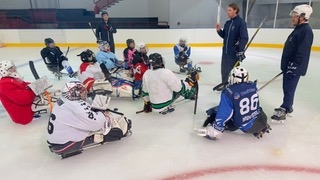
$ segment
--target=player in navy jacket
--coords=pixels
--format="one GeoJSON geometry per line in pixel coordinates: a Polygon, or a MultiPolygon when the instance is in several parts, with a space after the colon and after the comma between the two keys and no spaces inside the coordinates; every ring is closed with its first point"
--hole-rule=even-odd
{"type": "MultiPolygon", "coordinates": [[[[223,40],[223,50],[221,64],[221,73],[222,83],[228,84],[229,73],[239,59],[241,61],[245,58],[244,51],[246,44],[248,41],[248,35],[246,22],[238,15],[239,11],[240,11],[238,5],[234,3],[228,5],[227,14],[230,19],[224,24],[224,28],[222,30],[219,23],[216,24],[216,29],[218,34],[223,40]]],[[[221,90],[226,86],[220,86],[222,87],[216,90],[221,90]]]]}
{"type": "Polygon", "coordinates": [[[293,104],[295,91],[300,78],[300,76],[306,75],[307,70],[310,56],[311,48],[313,41],[313,33],[311,28],[308,22],[308,20],[312,12],[312,7],[308,5],[299,5],[292,10],[290,14],[292,17],[292,21],[295,28],[286,41],[284,47],[281,60],[281,70],[283,74],[283,90],[284,96],[282,105],[278,108],[276,108],[274,114],[271,118],[274,119],[272,122],[281,122],[283,123],[286,118],[286,114],[293,112],[293,104]]]}
{"type": "Polygon", "coordinates": [[[259,138],[266,132],[267,132],[271,129],[267,122],[267,117],[260,106],[259,101],[258,90],[256,86],[256,83],[248,81],[248,74],[246,70],[242,67],[238,66],[238,67],[233,68],[230,74],[230,81],[228,86],[222,91],[219,106],[212,108],[207,111],[208,117],[203,126],[203,128],[195,129],[198,135],[203,136],[207,138],[212,140],[216,140],[221,137],[224,130],[228,130],[233,131],[239,129],[246,133],[250,133],[259,138]]]}

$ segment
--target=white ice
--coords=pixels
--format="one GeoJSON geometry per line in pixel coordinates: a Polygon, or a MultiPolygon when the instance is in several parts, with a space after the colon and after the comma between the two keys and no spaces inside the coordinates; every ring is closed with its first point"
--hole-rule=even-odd
{"type": "MultiPolygon", "coordinates": [[[[14,124],[0,104],[0,159],[1,179],[9,180],[56,179],[72,180],[89,179],[190,179],[281,179],[320,179],[320,159],[319,155],[320,145],[319,84],[320,52],[312,52],[307,75],[301,78],[296,92],[293,115],[287,119],[285,124],[274,124],[269,121],[274,109],[282,103],[282,78],[280,77],[259,92],[261,104],[267,115],[272,131],[261,139],[257,139],[251,135],[238,132],[225,132],[222,138],[218,141],[210,141],[198,136],[193,132],[193,128],[201,125],[206,116],[205,111],[209,108],[218,104],[220,96],[220,92],[213,92],[212,88],[220,82],[220,70],[221,48],[193,48],[191,58],[203,71],[200,78],[200,90],[196,115],[194,115],[194,101],[182,102],[177,105],[175,111],[166,115],[154,114],[134,114],[143,108],[143,103],[141,99],[136,100],[128,99],[113,98],[110,104],[111,108],[117,108],[133,121],[132,136],[121,140],[86,150],[82,154],[61,160],[58,156],[50,152],[46,140],[46,133],[48,114],[44,114],[41,118],[25,126],[14,124]]],[[[280,72],[281,49],[249,48],[246,54],[247,58],[242,64],[249,71],[251,80],[258,80],[259,88],[280,72]]],[[[47,75],[54,83],[54,88],[59,89],[63,83],[72,79],[64,77],[59,82],[46,68],[39,54],[40,48],[7,48],[0,48],[0,60],[14,60],[21,75],[28,81],[34,81],[27,64],[29,60],[34,60],[40,76],[47,75]]],[[[149,48],[149,53],[160,52],[166,60],[166,68],[178,71],[173,59],[173,52],[171,48],[149,48]]],[[[71,64],[76,70],[81,62],[77,55],[86,47],[72,47],[68,55],[71,64]]],[[[117,48],[116,52],[117,58],[122,59],[122,49],[117,48]]],[[[186,75],[177,75],[183,79],[186,75]]],[[[98,49],[90,48],[95,51],[98,49]]]]}

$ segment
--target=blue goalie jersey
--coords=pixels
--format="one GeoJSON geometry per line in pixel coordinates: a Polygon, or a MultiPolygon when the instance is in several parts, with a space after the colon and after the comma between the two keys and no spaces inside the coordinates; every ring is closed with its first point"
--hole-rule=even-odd
{"type": "Polygon", "coordinates": [[[259,104],[259,97],[257,92],[258,90],[255,83],[251,82],[235,84],[229,86],[223,90],[221,94],[221,98],[218,110],[216,117],[216,124],[213,126],[219,131],[223,132],[225,125],[226,121],[232,120],[235,127],[239,128],[244,132],[251,128],[252,125],[261,111],[261,108],[259,104]]]}

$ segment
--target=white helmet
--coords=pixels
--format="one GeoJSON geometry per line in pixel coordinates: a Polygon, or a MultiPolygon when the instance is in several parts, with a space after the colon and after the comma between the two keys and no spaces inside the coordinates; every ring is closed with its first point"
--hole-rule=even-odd
{"type": "Polygon", "coordinates": [[[84,100],[86,100],[87,96],[87,91],[84,85],[79,81],[72,81],[65,83],[65,84],[62,89],[62,96],[71,101],[84,100]]]}
{"type": "Polygon", "coordinates": [[[307,20],[309,19],[313,11],[312,7],[310,5],[304,4],[303,5],[299,5],[294,8],[290,13],[290,16],[294,16],[294,15],[298,16],[302,16],[303,17],[307,20]]]}
{"type": "Polygon", "coordinates": [[[0,76],[3,77],[21,78],[21,77],[17,72],[16,67],[14,63],[8,60],[5,60],[0,62],[0,76]],[[10,71],[9,72],[10,67],[11,69],[13,66],[14,70],[10,71]]]}
{"type": "Polygon", "coordinates": [[[145,49],[145,53],[149,52],[148,51],[148,48],[146,44],[143,42],[141,42],[137,44],[136,47],[137,51],[140,52],[144,49],[145,49]]]}
{"type": "Polygon", "coordinates": [[[183,36],[179,39],[180,44],[182,42],[187,43],[187,37],[183,36]]]}
{"type": "Polygon", "coordinates": [[[179,39],[179,44],[181,47],[185,47],[187,44],[187,37],[183,36],[179,39]]]}
{"type": "Polygon", "coordinates": [[[246,82],[248,81],[248,77],[249,77],[248,73],[246,69],[240,66],[236,67],[234,67],[231,71],[230,73],[229,82],[231,85],[234,84],[246,82]]]}

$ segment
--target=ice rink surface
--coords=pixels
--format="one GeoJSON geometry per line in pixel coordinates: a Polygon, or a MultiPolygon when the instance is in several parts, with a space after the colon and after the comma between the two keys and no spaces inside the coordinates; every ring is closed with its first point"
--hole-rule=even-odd
{"type": "MultiPolygon", "coordinates": [[[[2,106],[0,104],[0,161],[1,179],[6,180],[61,179],[65,180],[100,179],[129,180],[170,179],[255,179],[259,180],[276,179],[320,179],[320,159],[319,155],[320,145],[320,101],[319,88],[320,52],[312,52],[307,75],[301,78],[296,92],[293,116],[288,117],[285,124],[274,124],[270,122],[270,118],[274,109],[282,103],[282,77],[280,77],[259,92],[261,105],[268,116],[269,123],[273,130],[261,139],[257,139],[252,135],[239,132],[225,132],[220,141],[210,141],[198,136],[193,132],[193,128],[201,125],[206,117],[205,110],[219,103],[220,93],[211,91],[213,87],[220,83],[220,70],[221,48],[192,48],[191,60],[203,69],[199,81],[200,86],[197,113],[193,115],[194,101],[185,101],[177,103],[175,111],[166,115],[161,115],[156,113],[140,114],[134,113],[143,108],[143,100],[139,99],[135,100],[115,97],[111,100],[110,108],[117,108],[133,121],[132,136],[121,140],[86,150],[82,154],[61,160],[60,157],[50,152],[46,140],[46,130],[49,114],[43,114],[41,118],[25,126],[13,123],[2,106]]],[[[249,48],[246,54],[247,58],[242,64],[249,72],[251,80],[258,80],[259,88],[280,72],[281,49],[249,48]]],[[[0,49],[0,60],[13,60],[18,67],[18,71],[26,81],[33,81],[34,79],[28,66],[28,61],[33,60],[40,76],[46,76],[55,83],[53,89],[60,89],[65,81],[72,80],[65,76],[59,81],[49,72],[40,58],[40,48],[19,48],[7,47],[0,49]]],[[[160,52],[166,60],[166,68],[178,71],[178,67],[174,62],[172,48],[149,48],[149,53],[160,52]]],[[[68,56],[70,63],[77,70],[81,60],[76,56],[86,47],[71,47],[68,56]]],[[[123,59],[122,54],[123,49],[118,48],[115,53],[119,59],[123,59]]],[[[89,48],[97,53],[98,48],[89,48]]],[[[187,75],[179,75],[183,80],[187,75]]],[[[65,51],[65,47],[60,48],[65,51]]]]}

